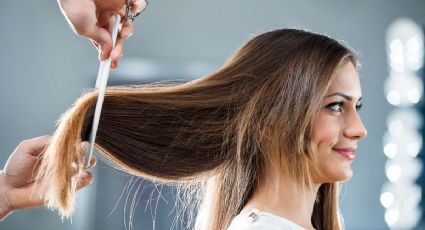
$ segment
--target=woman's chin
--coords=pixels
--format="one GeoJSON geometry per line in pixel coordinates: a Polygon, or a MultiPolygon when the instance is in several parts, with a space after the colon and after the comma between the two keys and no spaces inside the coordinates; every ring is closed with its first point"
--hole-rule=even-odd
{"type": "Polygon", "coordinates": [[[324,178],[325,180],[321,182],[323,183],[330,183],[342,181],[347,181],[351,179],[353,175],[353,170],[352,172],[351,166],[350,168],[342,169],[337,171],[331,172],[326,176],[324,176],[324,178]]]}
{"type": "Polygon", "coordinates": [[[353,175],[353,171],[350,166],[350,168],[342,170],[339,174],[335,181],[347,181],[351,179],[353,175]]]}
{"type": "Polygon", "coordinates": [[[353,172],[351,171],[348,173],[342,178],[341,179],[340,181],[347,181],[351,179],[353,175],[353,172]]]}

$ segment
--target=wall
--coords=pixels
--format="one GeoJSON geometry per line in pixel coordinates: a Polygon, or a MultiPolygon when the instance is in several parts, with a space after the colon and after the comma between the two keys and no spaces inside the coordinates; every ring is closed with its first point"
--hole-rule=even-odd
{"type": "MultiPolygon", "coordinates": [[[[386,229],[382,209],[379,203],[380,188],[385,179],[384,170],[385,157],[382,152],[382,135],[385,130],[385,117],[390,108],[385,101],[382,86],[387,73],[384,38],[386,27],[395,19],[402,16],[409,16],[421,24],[425,24],[425,0],[398,0],[352,1],[324,0],[320,1],[306,0],[291,1],[287,0],[266,0],[262,1],[246,0],[221,0],[209,1],[189,0],[169,1],[151,0],[147,11],[135,21],[135,34],[126,44],[124,57],[140,57],[158,61],[201,61],[217,65],[221,65],[233,51],[253,35],[273,28],[288,27],[306,28],[345,41],[359,53],[363,67],[361,71],[362,78],[364,107],[361,113],[369,132],[367,139],[360,143],[352,180],[344,185],[342,207],[347,229],[386,229]]],[[[72,34],[54,1],[28,1],[19,0],[0,2],[0,135],[0,166],[5,163],[8,156],[21,140],[53,132],[58,118],[86,88],[92,87],[97,69],[96,52],[88,41],[72,34]]],[[[45,209],[39,209],[16,212],[0,224],[0,229],[120,229],[124,229],[123,218],[118,212],[113,214],[114,226],[105,224],[108,218],[102,215],[113,208],[127,178],[106,172],[97,172],[95,181],[98,191],[107,191],[110,199],[99,199],[102,194],[96,195],[101,202],[90,206],[97,208],[95,221],[80,223],[75,219],[73,224],[66,222],[62,224],[58,216],[45,209]]],[[[140,212],[134,218],[142,219],[151,214],[140,212]]],[[[137,228],[149,229],[152,225],[140,223],[137,228]]],[[[168,229],[163,227],[157,225],[158,229],[168,229]]],[[[95,198],[86,202],[96,202],[95,198]]]]}

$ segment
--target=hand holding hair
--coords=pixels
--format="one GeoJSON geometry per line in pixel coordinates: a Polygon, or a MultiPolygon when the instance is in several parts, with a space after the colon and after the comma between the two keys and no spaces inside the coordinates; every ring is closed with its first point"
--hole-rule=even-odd
{"type": "MultiPolygon", "coordinates": [[[[133,24],[132,20],[124,20],[119,34],[115,48],[112,48],[112,41],[109,29],[112,22],[112,16],[118,13],[123,19],[126,13],[126,0],[58,0],[58,2],[62,12],[73,30],[77,34],[90,39],[98,51],[100,60],[106,60],[110,55],[112,59],[112,68],[116,68],[118,63],[118,59],[123,55],[123,41],[131,36],[133,32],[133,24]]],[[[130,0],[129,10],[132,15],[137,15],[144,10],[147,5],[146,0],[130,0]]]]}
{"type": "MultiPolygon", "coordinates": [[[[46,135],[22,141],[10,156],[4,168],[0,173],[0,219],[4,218],[14,210],[32,208],[42,206],[45,201],[45,188],[41,187],[42,183],[35,183],[35,176],[37,173],[41,158],[45,149],[51,140],[51,136],[46,135]]],[[[77,189],[85,187],[91,183],[92,179],[92,174],[87,171],[83,171],[77,180],[77,189]]],[[[91,160],[91,168],[95,165],[96,160],[93,156],[91,160]]],[[[81,143],[81,147],[82,147],[88,143],[81,143]]]]}

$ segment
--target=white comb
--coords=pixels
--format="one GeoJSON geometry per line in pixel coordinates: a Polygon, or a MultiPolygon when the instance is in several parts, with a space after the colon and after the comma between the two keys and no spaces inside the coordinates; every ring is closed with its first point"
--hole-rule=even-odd
{"type": "MultiPolygon", "coordinates": [[[[98,97],[95,110],[89,141],[88,155],[87,153],[87,149],[83,150],[85,154],[85,158],[84,167],[88,168],[90,164],[90,160],[92,156],[94,151],[95,139],[99,123],[101,111],[104,99],[107,83],[109,76],[111,63],[112,61],[110,56],[107,60],[100,62],[96,83],[95,87],[98,89],[98,97]]],[[[111,33],[113,45],[112,46],[114,49],[116,41],[121,20],[119,15],[114,15],[114,25],[111,33]]]]}

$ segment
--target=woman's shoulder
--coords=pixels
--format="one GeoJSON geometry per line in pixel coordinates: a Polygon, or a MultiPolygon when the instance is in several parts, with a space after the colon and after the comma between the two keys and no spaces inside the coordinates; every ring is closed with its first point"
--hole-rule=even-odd
{"type": "Polygon", "coordinates": [[[257,209],[252,209],[250,212],[241,213],[234,218],[231,223],[227,230],[265,230],[263,229],[272,230],[305,230],[301,227],[287,219],[265,212],[260,211],[257,209]]]}

